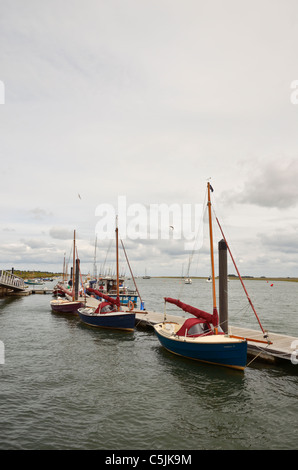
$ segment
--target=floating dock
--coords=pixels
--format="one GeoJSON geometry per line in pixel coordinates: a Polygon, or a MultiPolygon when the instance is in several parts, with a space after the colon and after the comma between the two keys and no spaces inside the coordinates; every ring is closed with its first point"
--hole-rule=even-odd
{"type": "MultiPolygon", "coordinates": [[[[286,362],[298,366],[298,338],[296,337],[268,332],[268,344],[264,342],[263,334],[262,332],[247,328],[242,328],[234,326],[229,326],[229,334],[239,337],[247,339],[249,362],[256,360],[272,363],[286,362]]],[[[153,328],[153,325],[164,321],[164,313],[135,310],[136,316],[136,327],[153,328]]],[[[181,324],[185,321],[185,317],[170,315],[166,314],[166,321],[172,321],[181,324]]]]}
{"type": "Polygon", "coordinates": [[[44,289],[32,288],[26,288],[23,290],[18,292],[14,291],[8,291],[6,294],[6,295],[11,296],[26,296],[34,294],[43,294],[43,295],[47,294],[51,294],[53,293],[53,289],[49,289],[45,288],[44,289]]]}
{"type": "MultiPolygon", "coordinates": [[[[247,339],[248,349],[248,364],[255,360],[273,364],[280,363],[286,363],[298,366],[298,339],[297,337],[267,332],[269,343],[265,343],[261,330],[256,330],[248,328],[243,328],[235,326],[229,326],[229,334],[239,337],[247,339]]],[[[152,329],[155,324],[160,323],[164,321],[164,314],[159,312],[134,309],[136,316],[136,328],[152,329]]],[[[180,324],[184,323],[185,317],[167,314],[166,315],[166,321],[176,322],[180,324]]],[[[96,307],[99,301],[94,298],[90,297],[87,300],[87,307],[96,307]]],[[[81,298],[82,302],[85,299],[81,298]]]]}

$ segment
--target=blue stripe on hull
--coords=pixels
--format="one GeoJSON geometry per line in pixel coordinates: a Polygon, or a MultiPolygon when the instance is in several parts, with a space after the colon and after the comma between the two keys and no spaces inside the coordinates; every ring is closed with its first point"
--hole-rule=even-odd
{"type": "Polygon", "coordinates": [[[244,341],[230,344],[190,343],[189,342],[173,340],[169,338],[165,338],[156,331],[156,334],[163,347],[173,353],[187,358],[215,364],[241,369],[245,369],[247,358],[247,343],[244,341]]]}
{"type": "Polygon", "coordinates": [[[133,330],[135,325],[135,313],[128,314],[126,313],[120,314],[113,316],[103,315],[105,314],[97,315],[87,315],[81,312],[79,312],[80,319],[85,323],[89,325],[94,327],[107,328],[119,329],[128,330],[133,330]]]}

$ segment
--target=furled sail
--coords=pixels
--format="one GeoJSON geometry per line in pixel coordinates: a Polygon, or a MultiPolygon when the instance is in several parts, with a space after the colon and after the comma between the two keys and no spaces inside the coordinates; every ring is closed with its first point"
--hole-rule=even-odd
{"type": "Polygon", "coordinates": [[[198,318],[203,319],[210,323],[212,323],[216,328],[218,325],[218,313],[216,308],[215,307],[212,314],[204,311],[184,303],[179,300],[170,298],[165,298],[165,302],[171,303],[177,306],[186,312],[191,314],[197,317],[198,318]]]}
{"type": "Polygon", "coordinates": [[[87,291],[89,293],[93,293],[98,296],[119,307],[120,305],[120,300],[118,296],[116,299],[109,296],[97,290],[90,288],[88,288],[87,291]]]}

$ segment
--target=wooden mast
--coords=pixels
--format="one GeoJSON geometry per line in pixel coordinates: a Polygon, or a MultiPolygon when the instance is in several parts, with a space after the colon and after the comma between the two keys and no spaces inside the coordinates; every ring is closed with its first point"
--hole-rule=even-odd
{"type": "Polygon", "coordinates": [[[74,231],[73,249],[73,264],[72,281],[72,296],[73,302],[75,299],[75,229],[74,231]]]}
{"type": "Polygon", "coordinates": [[[67,280],[67,276],[65,274],[66,269],[65,260],[65,256],[64,254],[63,269],[63,285],[66,278],[67,280]]]}
{"type": "MultiPolygon", "coordinates": [[[[117,297],[119,300],[119,258],[118,241],[118,217],[116,217],[116,230],[115,228],[116,236],[116,263],[117,281],[117,297]]],[[[120,307],[118,305],[117,307],[117,311],[120,311],[120,307]]]]}
{"type": "MultiPolygon", "coordinates": [[[[212,281],[213,303],[213,314],[216,310],[217,313],[216,293],[215,284],[215,277],[214,260],[213,239],[212,223],[211,202],[210,190],[214,191],[213,190],[209,182],[207,183],[208,191],[208,204],[209,226],[210,248],[211,261],[212,281]]],[[[217,326],[215,330],[216,335],[218,332],[217,326]]]]}

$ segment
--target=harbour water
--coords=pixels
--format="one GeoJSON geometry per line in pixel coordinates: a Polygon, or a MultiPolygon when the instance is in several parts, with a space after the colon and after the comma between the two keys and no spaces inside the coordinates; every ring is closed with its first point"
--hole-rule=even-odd
{"type": "MultiPolygon", "coordinates": [[[[194,450],[261,450],[295,449],[297,445],[297,428],[298,366],[275,366],[254,362],[243,372],[192,362],[175,356],[162,349],[153,332],[137,329],[132,333],[93,329],[82,324],[78,318],[51,313],[50,305],[51,295],[31,295],[17,298],[4,298],[0,300],[0,339],[5,347],[5,361],[0,366],[1,385],[0,416],[1,428],[0,449],[21,450],[194,450]]],[[[298,295],[297,282],[275,282],[273,286],[265,281],[247,281],[247,287],[264,327],[270,331],[298,336],[298,295]]],[[[148,310],[164,311],[163,296],[175,297],[210,311],[210,286],[203,280],[194,280],[192,285],[184,285],[180,279],[158,279],[138,280],[138,287],[148,310]]],[[[229,319],[231,324],[258,329],[258,324],[237,281],[230,281],[229,286],[229,319]]],[[[177,308],[167,306],[167,313],[182,314],[177,308]]]]}

